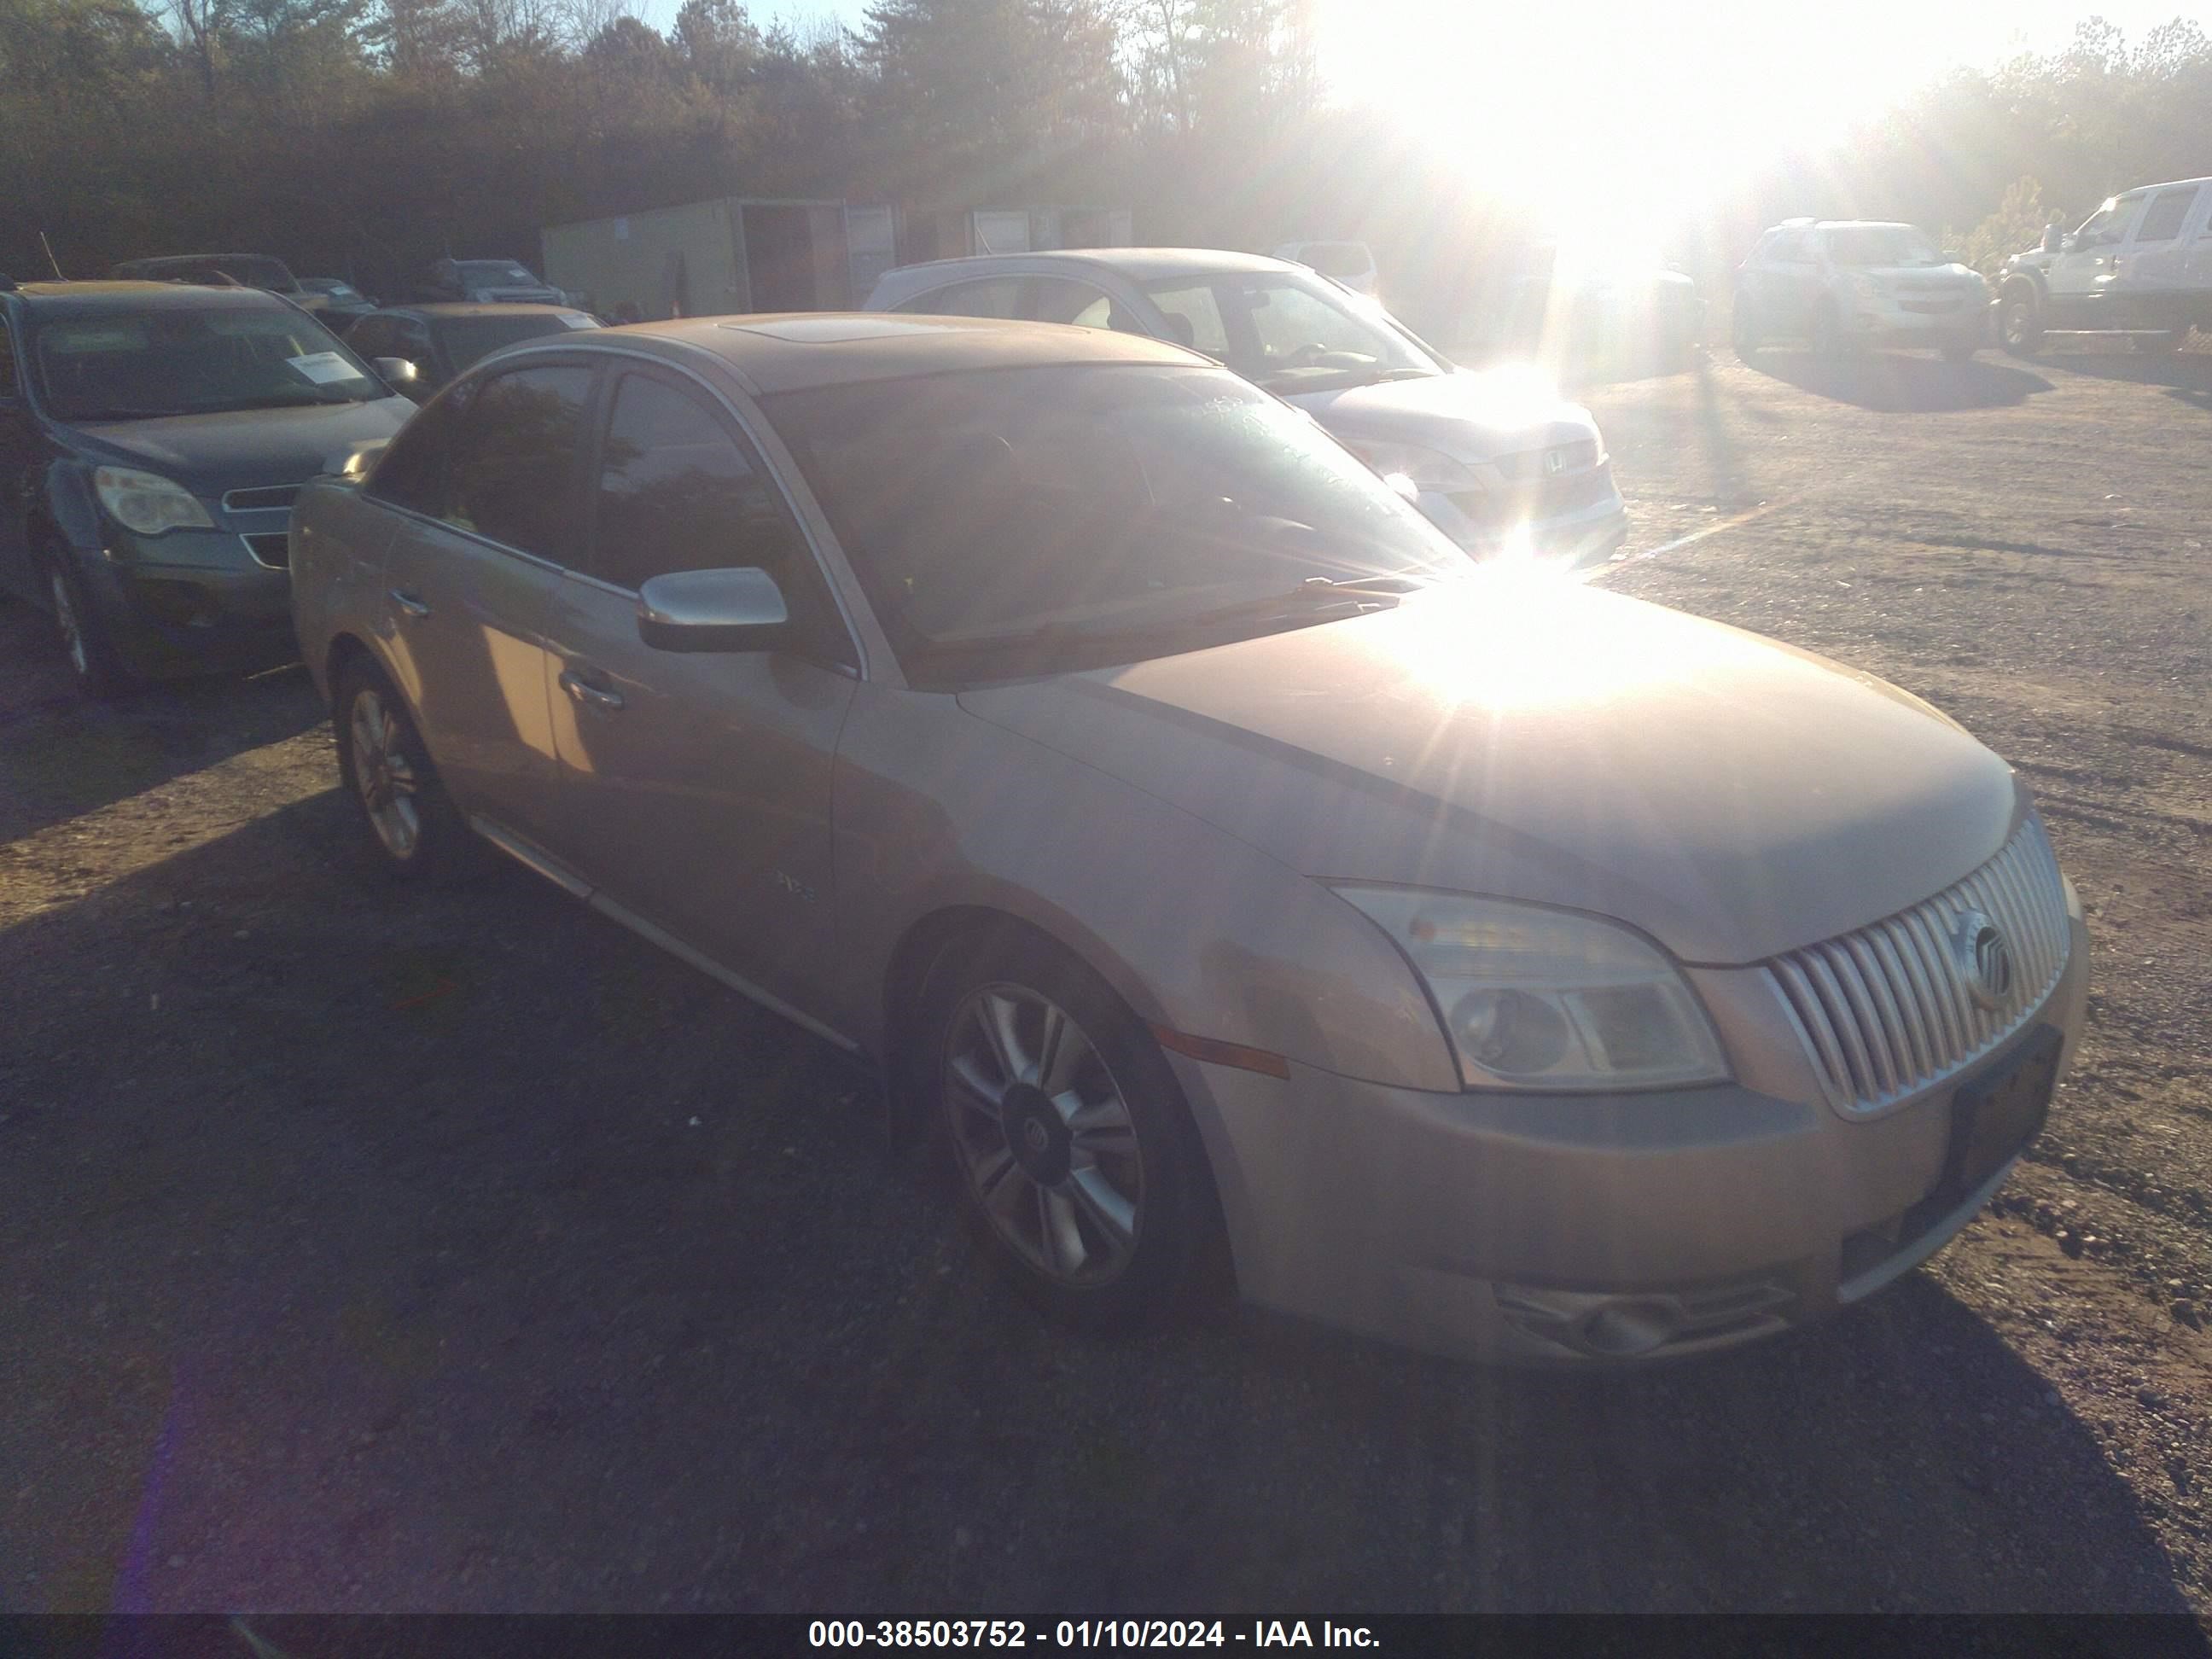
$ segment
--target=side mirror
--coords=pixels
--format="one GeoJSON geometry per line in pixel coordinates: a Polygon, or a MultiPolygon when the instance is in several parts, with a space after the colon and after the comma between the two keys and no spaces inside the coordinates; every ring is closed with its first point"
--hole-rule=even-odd
{"type": "Polygon", "coordinates": [[[2067,235],[2058,225],[2053,224],[2045,228],[2041,241],[2041,252],[2054,254],[2063,252],[2067,235]]]}
{"type": "Polygon", "coordinates": [[[772,650],[782,642],[790,615],[779,587],[770,574],[756,567],[668,573],[648,580],[639,591],[637,612],[639,637],[649,647],[665,651],[730,653],[772,650]]]}
{"type": "Polygon", "coordinates": [[[398,393],[417,403],[422,402],[430,389],[422,384],[420,368],[414,362],[402,358],[384,356],[373,359],[372,365],[380,375],[398,393]]]}

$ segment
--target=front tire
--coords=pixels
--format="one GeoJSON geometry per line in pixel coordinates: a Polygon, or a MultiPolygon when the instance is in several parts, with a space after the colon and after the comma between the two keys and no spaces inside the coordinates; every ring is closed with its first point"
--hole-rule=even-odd
{"type": "Polygon", "coordinates": [[[1763,342],[1755,311],[1747,301],[1739,298],[1733,308],[1731,322],[1731,343],[1739,358],[1747,362],[1753,360],[1761,348],[1763,342]]]}
{"type": "Polygon", "coordinates": [[[1190,1310],[1222,1261],[1220,1222],[1204,1150],[1176,1080],[1149,1031],[1105,981],[1048,939],[1013,927],[953,945],[927,978],[917,1024],[916,1073],[971,1229],[1020,1294],[1055,1319],[1079,1328],[1120,1330],[1164,1324],[1190,1310]]]}
{"type": "Polygon", "coordinates": [[[2000,307],[1998,325],[2000,340],[2006,352],[2025,359],[2038,355],[2043,347],[2045,335],[2040,300],[2033,289],[2024,285],[2005,294],[2000,307]]]}
{"type": "Polygon", "coordinates": [[[90,601],[82,583],[64,555],[52,559],[45,567],[47,596],[59,641],[70,666],[73,684],[82,696],[94,699],[110,699],[134,687],[137,679],[124,666],[108,633],[104,617],[90,601]]]}
{"type": "Polygon", "coordinates": [[[444,880],[472,873],[482,866],[481,844],[446,793],[406,706],[382,672],[365,657],[356,656],[339,672],[334,700],[335,726],[341,784],[360,813],[383,866],[407,880],[444,880]]]}

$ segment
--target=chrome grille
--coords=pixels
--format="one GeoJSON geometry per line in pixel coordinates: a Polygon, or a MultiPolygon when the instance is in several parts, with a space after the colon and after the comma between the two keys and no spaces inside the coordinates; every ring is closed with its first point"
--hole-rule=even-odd
{"type": "Polygon", "coordinates": [[[1534,483],[1594,466],[1600,457],[1596,441],[1585,438],[1573,440],[1546,448],[1524,451],[1497,457],[1492,463],[1507,479],[1516,483],[1534,483]]]}
{"type": "Polygon", "coordinates": [[[2041,823],[2031,817],[1996,858],[1942,894],[1864,929],[1775,957],[1765,968],[1791,1013],[1831,1103],[1846,1113],[1870,1113],[1936,1083],[1975,1061],[2020,1028],[2046,1000],[2066,966],[2070,933],[2060,873],[2041,823]],[[1977,994],[1972,943],[1957,938],[1960,919],[1975,911],[1989,920],[2010,951],[2011,974],[2002,994],[1977,994]]]}

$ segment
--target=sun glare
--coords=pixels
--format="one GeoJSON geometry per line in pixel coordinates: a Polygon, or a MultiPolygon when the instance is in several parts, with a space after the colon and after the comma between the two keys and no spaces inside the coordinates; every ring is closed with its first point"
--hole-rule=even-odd
{"type": "Polygon", "coordinates": [[[1837,9],[1747,0],[1668,4],[1638,0],[1584,0],[1546,8],[1468,3],[1467,0],[1320,0],[1320,50],[1334,88],[1345,101],[1396,112],[1433,145],[1462,155],[1469,172],[1532,215],[1532,232],[1567,240],[1599,225],[1607,249],[1651,248],[1680,218],[1742,181],[1780,152],[1828,143],[1953,61],[1988,59],[2005,47],[2012,15],[1984,0],[1943,7],[1881,0],[1837,9]]]}

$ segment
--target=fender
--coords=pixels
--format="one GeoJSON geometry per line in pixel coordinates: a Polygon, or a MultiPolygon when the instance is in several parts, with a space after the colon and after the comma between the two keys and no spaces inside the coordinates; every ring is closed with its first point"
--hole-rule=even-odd
{"type": "Polygon", "coordinates": [[[88,469],[73,458],[56,457],[46,468],[40,502],[33,513],[33,522],[44,521],[66,550],[83,555],[99,554],[103,542],[99,509],[88,469]]]}

